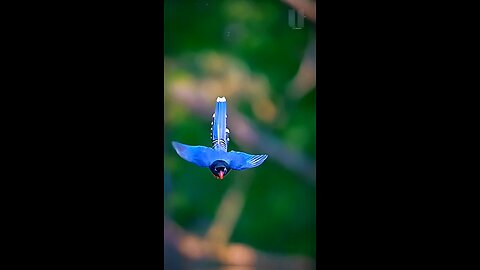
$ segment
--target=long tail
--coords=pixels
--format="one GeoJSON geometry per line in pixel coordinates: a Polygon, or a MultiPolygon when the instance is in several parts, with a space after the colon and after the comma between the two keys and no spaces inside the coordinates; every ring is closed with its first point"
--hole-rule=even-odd
{"type": "Polygon", "coordinates": [[[221,150],[226,152],[228,144],[229,138],[229,131],[226,124],[227,116],[227,103],[225,97],[218,97],[216,101],[216,106],[214,116],[213,114],[212,129],[211,127],[212,132],[211,136],[212,142],[212,148],[221,150]]]}

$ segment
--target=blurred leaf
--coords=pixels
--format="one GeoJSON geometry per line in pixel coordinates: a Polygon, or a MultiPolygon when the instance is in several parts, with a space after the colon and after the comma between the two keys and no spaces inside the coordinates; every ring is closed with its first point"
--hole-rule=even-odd
{"type": "MultiPolygon", "coordinates": [[[[164,26],[165,86],[165,159],[164,167],[170,173],[169,192],[165,199],[165,209],[180,226],[204,236],[208,226],[213,221],[223,197],[234,181],[240,181],[248,175],[241,171],[234,171],[222,181],[215,180],[208,169],[198,167],[181,159],[171,147],[171,140],[193,145],[210,145],[210,121],[179,104],[176,99],[194,92],[198,102],[212,103],[212,114],[216,96],[227,96],[229,109],[238,110],[257,126],[280,138],[283,145],[288,145],[314,160],[316,151],[316,120],[315,85],[311,90],[313,65],[308,65],[308,75],[297,79],[308,78],[308,83],[296,83],[306,89],[297,97],[291,95],[294,78],[298,74],[307,49],[315,38],[314,25],[307,21],[303,30],[293,30],[288,25],[288,11],[291,7],[280,1],[258,1],[250,0],[228,1],[165,1],[164,26]]],[[[298,180],[303,176],[292,172],[272,159],[267,159],[263,165],[248,172],[250,187],[245,193],[245,205],[233,230],[230,241],[248,244],[262,250],[286,254],[301,254],[315,257],[316,216],[315,211],[316,190],[305,181],[298,180]]],[[[241,148],[232,135],[229,148],[237,151],[258,150],[241,148]]],[[[243,131],[237,126],[229,126],[231,133],[243,131]]]]}

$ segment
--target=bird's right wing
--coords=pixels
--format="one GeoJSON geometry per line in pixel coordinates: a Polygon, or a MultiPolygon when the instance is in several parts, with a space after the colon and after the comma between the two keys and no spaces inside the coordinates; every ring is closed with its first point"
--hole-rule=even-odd
{"type": "Polygon", "coordinates": [[[252,168],[256,167],[260,165],[267,159],[268,155],[262,154],[264,155],[253,155],[241,152],[231,151],[229,152],[228,152],[226,156],[228,160],[227,161],[232,169],[237,170],[243,170],[252,168]]]}
{"type": "Polygon", "coordinates": [[[181,143],[175,142],[171,142],[178,155],[187,161],[195,164],[201,167],[207,167],[211,165],[215,158],[215,151],[211,148],[203,146],[196,146],[186,145],[181,143]]]}

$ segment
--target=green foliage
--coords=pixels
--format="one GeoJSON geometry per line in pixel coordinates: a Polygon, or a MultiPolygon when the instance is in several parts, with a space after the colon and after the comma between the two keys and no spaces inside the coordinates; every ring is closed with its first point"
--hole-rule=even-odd
{"type": "MultiPolygon", "coordinates": [[[[269,84],[268,98],[275,104],[278,115],[271,123],[257,118],[248,99],[238,100],[236,108],[258,126],[277,137],[286,145],[301,152],[314,161],[316,143],[315,139],[316,125],[315,89],[300,99],[291,98],[287,93],[287,86],[297,72],[309,40],[315,35],[314,27],[306,20],[304,30],[293,30],[288,25],[288,7],[280,1],[170,1],[165,1],[164,33],[165,43],[164,54],[166,58],[180,61],[187,55],[198,55],[206,51],[213,51],[239,59],[253,74],[264,76],[269,84]]],[[[248,244],[262,250],[288,254],[301,254],[315,257],[316,216],[315,211],[316,189],[295,174],[269,158],[263,165],[252,170],[248,177],[253,177],[246,193],[245,204],[230,241],[248,244]]],[[[210,145],[210,121],[193,114],[178,104],[165,104],[165,168],[171,175],[171,191],[165,198],[165,209],[181,226],[196,233],[203,234],[215,215],[223,196],[234,181],[241,180],[242,171],[233,171],[222,181],[215,180],[208,169],[198,167],[181,159],[170,146],[173,140],[192,145],[210,145]]],[[[189,80],[207,75],[201,64],[192,62],[181,68],[168,66],[172,80],[189,80]]],[[[232,139],[228,150],[245,151],[232,139]]]]}

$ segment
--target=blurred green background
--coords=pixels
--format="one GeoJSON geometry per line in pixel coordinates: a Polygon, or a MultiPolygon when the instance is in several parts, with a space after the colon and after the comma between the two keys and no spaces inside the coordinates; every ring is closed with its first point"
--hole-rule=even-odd
{"type": "Polygon", "coordinates": [[[302,255],[315,258],[316,242],[316,212],[315,171],[316,139],[315,24],[306,19],[303,29],[292,29],[288,23],[290,6],[280,1],[171,1],[165,1],[164,26],[165,108],[164,124],[165,128],[165,213],[186,230],[201,236],[206,234],[214,219],[223,197],[236,181],[245,182],[233,188],[241,191],[245,199],[239,207],[241,211],[230,235],[229,242],[245,244],[262,251],[288,255],[302,255]],[[246,171],[231,171],[223,181],[215,179],[208,169],[198,167],[180,158],[171,146],[171,141],[177,141],[185,144],[210,146],[210,124],[217,96],[226,96],[228,103],[228,113],[244,117],[254,128],[252,132],[228,118],[227,125],[231,132],[229,149],[257,154],[270,154],[269,158],[259,167],[246,171]],[[277,150],[281,148],[296,154],[287,156],[277,150]],[[249,136],[258,137],[260,141],[248,140],[249,136]]]}

